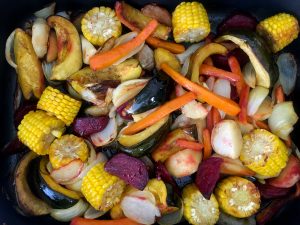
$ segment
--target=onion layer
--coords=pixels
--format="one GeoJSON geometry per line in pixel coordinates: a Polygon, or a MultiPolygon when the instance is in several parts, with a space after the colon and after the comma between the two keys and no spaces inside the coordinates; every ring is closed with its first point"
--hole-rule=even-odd
{"type": "Polygon", "coordinates": [[[14,68],[15,68],[16,70],[17,66],[14,60],[14,54],[13,56],[14,52],[13,47],[14,41],[15,29],[9,36],[7,39],[5,49],[5,55],[6,59],[9,64],[10,65],[14,68]]]}
{"type": "Polygon", "coordinates": [[[249,95],[249,97],[247,109],[247,113],[249,116],[253,116],[258,110],[260,106],[263,102],[267,96],[269,92],[270,91],[266,88],[259,86],[257,86],[253,89],[252,89],[249,95]]]}

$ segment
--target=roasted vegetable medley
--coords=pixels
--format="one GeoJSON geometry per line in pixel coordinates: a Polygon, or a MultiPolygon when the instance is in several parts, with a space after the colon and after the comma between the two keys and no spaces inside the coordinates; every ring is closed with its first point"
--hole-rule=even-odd
{"type": "Polygon", "coordinates": [[[21,156],[11,178],[18,211],[27,216],[49,215],[58,221],[67,222],[71,221],[71,225],[121,225],[149,224],[172,225],[184,222],[195,225],[257,224],[262,225],[271,220],[284,205],[300,196],[300,152],[291,139],[291,132],[299,119],[289,98],[296,84],[297,64],[293,54],[281,51],[298,37],[299,25],[296,17],[284,12],[259,20],[249,13],[235,11],[218,24],[210,20],[204,5],[199,2],[182,2],[170,12],[158,4],[149,4],[140,9],[123,2],[116,2],[113,8],[99,5],[87,11],[65,12],[55,12],[55,2],[35,13],[24,27],[15,29],[7,39],[6,48],[6,60],[15,69],[23,99],[17,103],[15,114],[17,137],[9,147],[21,156]]]}

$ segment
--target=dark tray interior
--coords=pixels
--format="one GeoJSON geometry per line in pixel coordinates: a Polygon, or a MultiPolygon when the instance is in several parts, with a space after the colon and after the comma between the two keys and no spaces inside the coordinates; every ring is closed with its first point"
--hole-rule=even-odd
{"type": "MultiPolygon", "coordinates": [[[[0,80],[0,149],[10,140],[15,136],[15,130],[13,124],[13,99],[16,81],[15,71],[6,63],[4,55],[5,42],[10,32],[35,11],[39,9],[44,5],[53,1],[45,0],[1,0],[2,6],[0,13],[0,49],[1,53],[0,66],[1,75],[0,80]]],[[[251,0],[246,1],[240,0],[203,0],[202,2],[207,9],[210,16],[210,21],[219,21],[232,11],[237,9],[252,12],[258,19],[264,18],[275,13],[283,11],[292,13],[300,19],[300,1],[290,0],[281,1],[267,0],[251,0]]],[[[0,165],[0,185],[1,189],[0,198],[0,224],[17,225],[60,224],[48,218],[28,218],[18,215],[6,198],[3,193],[3,185],[7,180],[7,159],[2,158],[0,165]]],[[[274,219],[271,224],[282,225],[300,225],[300,200],[297,200],[283,209],[281,214],[274,219]]],[[[116,1],[70,0],[59,0],[57,3],[57,8],[62,10],[83,9],[88,9],[93,6],[106,5],[111,5],[116,1]]],[[[172,10],[180,1],[178,0],[151,0],[130,0],[129,3],[137,6],[141,6],[147,3],[156,2],[172,10]]],[[[296,89],[291,97],[294,103],[298,115],[300,115],[300,99],[296,97],[300,95],[300,81],[298,78],[296,89]]],[[[287,50],[293,53],[299,62],[300,56],[300,41],[299,39],[289,46],[287,50]]],[[[300,133],[300,126],[298,123],[292,136],[296,145],[300,146],[300,140],[296,138],[300,133]]],[[[15,160],[13,155],[10,159],[15,160]]]]}

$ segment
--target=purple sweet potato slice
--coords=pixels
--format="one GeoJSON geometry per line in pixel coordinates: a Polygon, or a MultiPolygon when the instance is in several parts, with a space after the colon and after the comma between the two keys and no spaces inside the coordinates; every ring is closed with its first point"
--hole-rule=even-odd
{"type": "Polygon", "coordinates": [[[171,176],[166,168],[162,162],[156,162],[155,164],[155,168],[156,178],[165,182],[171,185],[172,185],[173,188],[175,192],[179,195],[180,195],[180,191],[173,177],[171,176]]]}
{"type": "Polygon", "coordinates": [[[14,118],[14,124],[17,129],[18,126],[21,122],[26,114],[33,110],[36,110],[36,103],[31,102],[27,101],[26,101],[15,111],[14,118]]]}
{"type": "Polygon", "coordinates": [[[241,12],[235,12],[229,16],[222,21],[218,27],[217,30],[219,34],[226,32],[233,29],[242,29],[255,30],[258,22],[256,18],[250,14],[249,13],[241,12]]]}
{"type": "Polygon", "coordinates": [[[109,173],[118,177],[123,180],[127,183],[140,190],[143,190],[147,184],[149,179],[149,177],[146,165],[141,160],[127,155],[123,153],[119,153],[111,158],[105,165],[105,170],[109,173]]]}
{"type": "Polygon", "coordinates": [[[258,188],[262,197],[266,199],[269,199],[281,197],[285,196],[291,192],[292,188],[281,188],[275,187],[269,184],[265,184],[257,183],[256,185],[258,188]]]}
{"type": "Polygon", "coordinates": [[[83,137],[86,137],[92,134],[102,131],[107,125],[109,121],[109,117],[107,116],[102,116],[98,117],[84,117],[76,118],[73,124],[73,129],[76,134],[83,137]]]}
{"type": "Polygon", "coordinates": [[[196,176],[195,183],[199,190],[206,199],[210,199],[210,197],[220,177],[220,173],[221,165],[223,162],[223,158],[211,157],[202,162],[199,167],[196,176]]]}

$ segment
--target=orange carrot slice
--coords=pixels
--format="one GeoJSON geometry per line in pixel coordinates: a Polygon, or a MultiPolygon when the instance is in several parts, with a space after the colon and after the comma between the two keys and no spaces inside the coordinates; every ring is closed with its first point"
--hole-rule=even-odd
{"type": "Polygon", "coordinates": [[[233,116],[237,115],[240,111],[240,109],[239,105],[230,99],[220,96],[212,92],[206,88],[189,80],[182,75],[171,68],[168,64],[164,63],[161,64],[161,69],[179,84],[198,95],[199,98],[211,105],[223,111],[228,114],[233,116]]]}
{"type": "Polygon", "coordinates": [[[190,149],[198,151],[202,150],[203,146],[203,144],[191,141],[190,141],[183,139],[177,139],[175,143],[178,146],[185,149],[190,149]]]}
{"type": "Polygon", "coordinates": [[[192,92],[187,92],[181,96],[174,99],[168,102],[161,106],[156,110],[151,113],[147,116],[137,122],[130,125],[126,128],[123,130],[123,134],[127,135],[131,135],[136,133],[152,125],[171,113],[176,110],[180,108],[189,102],[197,98],[197,96],[192,92]]]}
{"type": "Polygon", "coordinates": [[[244,80],[243,75],[241,71],[240,65],[238,61],[235,56],[230,56],[228,60],[228,63],[230,68],[232,72],[233,73],[239,76],[240,78],[238,82],[236,84],[237,91],[239,95],[241,94],[242,90],[243,89],[245,84],[246,84],[244,80]]]}
{"type": "Polygon", "coordinates": [[[108,51],[99,53],[91,57],[90,62],[90,67],[94,70],[100,70],[109,66],[116,62],[125,56],[133,50],[142,44],[153,32],[156,28],[158,24],[159,23],[155,20],[151,20],[147,25],[135,38],[108,51]]]}
{"type": "Polygon", "coordinates": [[[202,64],[200,68],[200,74],[204,75],[217,77],[220,78],[226,79],[233,82],[237,82],[241,79],[240,76],[234,73],[223,70],[206,64],[202,64]]]}
{"type": "Polygon", "coordinates": [[[213,124],[214,126],[222,120],[221,117],[219,110],[217,108],[213,107],[212,110],[213,124]]]}
{"type": "Polygon", "coordinates": [[[204,146],[203,155],[203,159],[206,159],[210,157],[212,153],[211,138],[210,131],[208,129],[204,129],[203,132],[203,140],[204,146]]]}
{"type": "Polygon", "coordinates": [[[240,97],[239,104],[241,108],[241,110],[239,114],[239,121],[242,123],[247,123],[247,108],[249,96],[250,88],[248,85],[244,84],[244,86],[240,94],[240,97]]]}
{"type": "Polygon", "coordinates": [[[280,103],[281,103],[285,101],[285,97],[282,86],[280,85],[276,87],[275,92],[275,96],[277,104],[280,103]]]}
{"type": "MultiPolygon", "coordinates": [[[[166,41],[150,36],[146,39],[146,42],[150,45],[155,48],[163,48],[168,50],[173,53],[177,54],[181,53],[185,51],[185,47],[183,45],[171,42],[166,41]]],[[[115,7],[115,9],[116,15],[122,24],[128,28],[133,31],[140,32],[140,30],[124,18],[122,14],[122,5],[120,2],[116,2],[115,7]]]]}

